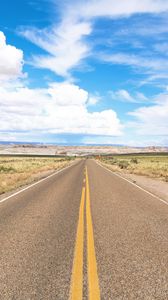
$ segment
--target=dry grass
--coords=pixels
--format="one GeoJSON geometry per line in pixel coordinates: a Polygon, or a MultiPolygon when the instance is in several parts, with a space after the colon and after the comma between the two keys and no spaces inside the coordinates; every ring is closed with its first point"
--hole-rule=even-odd
{"type": "Polygon", "coordinates": [[[122,156],[115,156],[103,157],[102,156],[101,161],[107,165],[114,171],[123,171],[123,172],[135,174],[148,176],[152,178],[159,178],[167,182],[168,182],[168,155],[124,155],[122,156]]]}
{"type": "Polygon", "coordinates": [[[49,172],[51,171],[58,170],[70,164],[70,159],[66,158],[55,158],[23,157],[0,157],[0,194],[22,186],[22,185],[30,183],[44,176],[49,172]]]}

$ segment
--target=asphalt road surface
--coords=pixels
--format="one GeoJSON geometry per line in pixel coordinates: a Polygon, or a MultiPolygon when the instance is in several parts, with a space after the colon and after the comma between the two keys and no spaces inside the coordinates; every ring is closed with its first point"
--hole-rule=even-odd
{"type": "Polygon", "coordinates": [[[73,300],[87,299],[92,300],[106,299],[115,300],[140,300],[168,300],[168,205],[105,169],[92,160],[82,160],[77,163],[45,180],[0,203],[0,299],[5,300],[48,300],[64,300],[68,299],[73,300]]]}

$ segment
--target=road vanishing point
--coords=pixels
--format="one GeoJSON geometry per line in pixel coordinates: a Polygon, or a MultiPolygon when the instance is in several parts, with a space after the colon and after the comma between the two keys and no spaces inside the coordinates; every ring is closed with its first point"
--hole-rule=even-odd
{"type": "Polygon", "coordinates": [[[73,164],[69,167],[7,198],[0,202],[0,299],[5,300],[79,300],[83,299],[96,300],[156,300],[168,300],[168,205],[157,198],[111,172],[90,159],[83,159],[73,164]]]}

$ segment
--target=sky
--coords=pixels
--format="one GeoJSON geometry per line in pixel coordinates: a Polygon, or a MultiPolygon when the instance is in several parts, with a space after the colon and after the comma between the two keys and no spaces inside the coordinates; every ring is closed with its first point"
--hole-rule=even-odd
{"type": "Polygon", "coordinates": [[[67,0],[63,1],[55,0],[4,0],[0,5],[0,141],[11,141],[68,144],[112,144],[134,146],[168,146],[168,0],[67,0]]]}

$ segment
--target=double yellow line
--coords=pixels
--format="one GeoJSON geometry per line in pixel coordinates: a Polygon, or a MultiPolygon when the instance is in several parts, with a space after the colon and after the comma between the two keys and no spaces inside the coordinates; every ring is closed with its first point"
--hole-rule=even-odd
{"type": "Polygon", "coordinates": [[[80,207],[79,212],[79,217],[76,238],[75,250],[74,257],[72,275],[71,281],[70,296],[70,300],[81,300],[83,296],[83,264],[84,242],[84,220],[85,200],[86,198],[86,219],[87,241],[87,264],[88,286],[88,300],[100,300],[100,293],[98,276],[97,269],[96,255],[95,253],[94,240],[92,220],[90,202],[90,196],[89,183],[87,167],[86,166],[85,173],[85,178],[84,180],[85,186],[83,186],[82,191],[80,207]]]}

